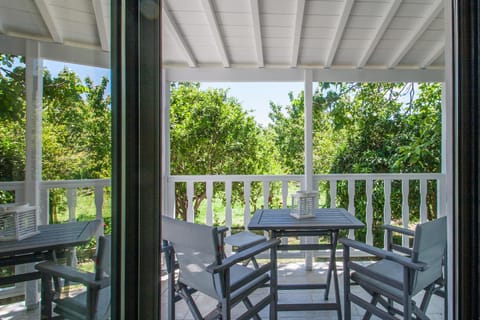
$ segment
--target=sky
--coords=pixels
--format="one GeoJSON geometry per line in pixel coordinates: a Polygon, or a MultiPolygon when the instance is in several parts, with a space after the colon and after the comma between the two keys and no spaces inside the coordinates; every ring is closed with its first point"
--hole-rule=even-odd
{"type": "MultiPolygon", "coordinates": [[[[215,88],[229,88],[229,95],[237,98],[246,111],[251,111],[250,115],[253,115],[258,123],[266,126],[271,121],[268,117],[270,101],[272,101],[276,104],[285,105],[289,104],[288,92],[292,91],[295,97],[303,88],[303,82],[298,82],[250,83],[237,82],[229,83],[214,83],[206,82],[201,84],[201,89],[206,89],[210,87],[215,88]]],[[[54,77],[66,66],[77,73],[83,81],[88,76],[93,80],[95,84],[99,84],[102,77],[104,76],[110,79],[110,70],[106,69],[73,64],[67,64],[63,62],[44,60],[44,65],[54,77]]],[[[110,92],[110,83],[107,89],[110,92]]]]}

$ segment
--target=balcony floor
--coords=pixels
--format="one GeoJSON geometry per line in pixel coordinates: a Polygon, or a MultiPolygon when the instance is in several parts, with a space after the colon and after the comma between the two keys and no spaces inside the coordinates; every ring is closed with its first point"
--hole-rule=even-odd
{"type": "MultiPolygon", "coordinates": [[[[279,263],[279,283],[312,283],[324,281],[327,268],[327,264],[323,262],[314,263],[314,267],[312,271],[306,271],[302,261],[294,262],[289,261],[288,263],[279,263]]],[[[40,319],[39,309],[32,311],[26,311],[23,301],[19,303],[9,304],[0,306],[0,319],[11,320],[23,320],[40,319]]],[[[310,302],[323,300],[323,290],[304,290],[302,291],[284,291],[279,293],[279,303],[287,301],[310,302]]],[[[296,311],[292,312],[279,312],[278,319],[290,319],[294,320],[305,319],[337,319],[336,311],[296,311]]],[[[443,320],[443,299],[435,296],[431,300],[428,310],[428,316],[433,320],[443,320]]],[[[204,314],[212,309],[216,304],[213,299],[197,293],[195,297],[200,310],[204,314]]],[[[187,320],[193,319],[185,303],[181,301],[176,304],[176,320],[184,319],[187,320]]],[[[166,297],[166,276],[162,276],[162,304],[161,302],[162,315],[161,319],[166,319],[167,310],[166,297]]],[[[354,305],[352,307],[352,319],[361,319],[363,314],[361,308],[354,305]]],[[[340,293],[343,300],[343,294],[342,267],[341,263],[336,263],[339,271],[340,293]]],[[[261,315],[262,319],[268,319],[268,307],[262,311],[261,315]]],[[[233,318],[235,318],[235,314],[242,310],[243,306],[239,305],[233,311],[233,318]]],[[[330,300],[334,299],[333,284],[330,293],[330,300]]],[[[352,289],[360,292],[362,291],[358,286],[352,289]]],[[[421,300],[423,294],[419,294],[417,299],[421,300]]]]}

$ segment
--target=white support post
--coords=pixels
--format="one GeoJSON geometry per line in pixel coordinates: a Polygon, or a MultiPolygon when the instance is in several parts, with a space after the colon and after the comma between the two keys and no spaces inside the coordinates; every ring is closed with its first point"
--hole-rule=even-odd
{"type": "Polygon", "coordinates": [[[305,166],[304,170],[305,178],[305,187],[306,191],[311,192],[313,189],[313,126],[312,113],[313,95],[312,91],[313,83],[313,74],[312,70],[305,70],[304,79],[304,125],[305,161],[305,166]]]}
{"type": "Polygon", "coordinates": [[[162,207],[162,214],[166,215],[170,217],[174,217],[175,203],[174,199],[175,195],[174,187],[168,185],[171,170],[170,157],[170,82],[166,80],[166,75],[165,70],[162,70],[162,106],[161,110],[162,114],[162,131],[163,129],[162,140],[162,173],[161,188],[166,196],[163,200],[162,207]]]}
{"type": "MultiPolygon", "coordinates": [[[[40,56],[40,44],[36,41],[26,41],[26,73],[25,77],[26,89],[26,155],[25,182],[25,201],[31,205],[40,208],[40,191],[42,175],[42,111],[43,89],[43,62],[40,56]]],[[[25,295],[25,301],[27,309],[33,309],[37,307],[39,302],[38,287],[38,281],[31,281],[27,283],[25,295]]],[[[48,212],[43,212],[37,209],[37,224],[48,224],[48,212]]],[[[34,264],[30,264],[24,267],[29,271],[34,271],[34,264]]]]}
{"type": "MultiPolygon", "coordinates": [[[[313,74],[312,70],[305,70],[304,75],[304,147],[304,155],[305,159],[304,176],[305,183],[304,187],[307,192],[313,191],[313,123],[312,119],[313,89],[312,91],[313,74]]],[[[313,253],[307,250],[305,257],[306,270],[313,270],[313,253]]],[[[316,238],[310,237],[303,239],[308,243],[312,243],[316,238]]]]}

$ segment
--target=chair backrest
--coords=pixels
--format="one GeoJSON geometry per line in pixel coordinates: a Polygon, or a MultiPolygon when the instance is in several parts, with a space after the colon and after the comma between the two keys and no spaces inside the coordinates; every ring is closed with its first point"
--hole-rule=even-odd
{"type": "MultiPolygon", "coordinates": [[[[111,273],[111,236],[99,236],[97,242],[97,250],[95,258],[95,280],[100,280],[104,278],[110,277],[111,273]]],[[[111,294],[111,285],[100,290],[98,295],[97,310],[97,319],[106,319],[110,318],[111,294]]]]}
{"type": "Polygon", "coordinates": [[[425,263],[429,266],[425,271],[417,272],[413,275],[412,280],[411,293],[415,294],[419,292],[442,276],[443,260],[446,252],[447,238],[447,222],[446,217],[442,217],[435,220],[420,224],[416,226],[412,255],[412,261],[425,263]]]}
{"type": "Polygon", "coordinates": [[[206,294],[214,298],[218,297],[217,292],[215,288],[212,274],[206,271],[206,267],[213,264],[220,264],[222,257],[219,245],[217,228],[187,222],[173,219],[162,215],[162,239],[170,242],[175,252],[179,268],[179,281],[190,287],[206,294]]]}
{"type": "Polygon", "coordinates": [[[97,243],[97,250],[95,258],[95,280],[100,280],[106,277],[109,277],[111,273],[111,236],[99,236],[97,243]]]}

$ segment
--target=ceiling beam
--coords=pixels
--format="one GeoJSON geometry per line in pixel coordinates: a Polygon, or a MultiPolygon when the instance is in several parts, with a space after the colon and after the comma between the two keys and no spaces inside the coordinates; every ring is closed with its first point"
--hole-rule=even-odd
{"type": "Polygon", "coordinates": [[[253,30],[254,39],[257,57],[257,65],[260,69],[264,67],[263,44],[262,45],[261,27],[258,0],[252,0],[250,1],[253,30]]]}
{"type": "MultiPolygon", "coordinates": [[[[279,68],[277,69],[265,68],[183,68],[165,67],[165,75],[167,81],[187,81],[210,82],[304,82],[304,69],[300,68],[279,68]]],[[[431,69],[423,69],[405,70],[401,69],[377,70],[363,69],[341,70],[340,69],[317,69],[313,70],[313,81],[318,82],[443,82],[445,78],[445,71],[442,69],[435,70],[431,69]]]]}
{"type": "Polygon", "coordinates": [[[388,68],[394,68],[405,56],[423,34],[433,21],[439,14],[443,8],[444,0],[436,0],[431,7],[427,10],[428,14],[419,24],[414,30],[410,31],[410,35],[404,43],[400,47],[397,53],[387,65],[388,68]]]}
{"type": "Polygon", "coordinates": [[[50,35],[54,41],[59,43],[63,43],[63,39],[55,22],[53,16],[49,7],[45,0],[35,0],[35,3],[43,20],[47,27],[49,31],[50,35]]]}
{"type": "Polygon", "coordinates": [[[102,0],[92,0],[92,3],[96,20],[98,35],[99,37],[102,50],[107,51],[111,50],[110,49],[110,39],[108,30],[106,26],[105,16],[104,11],[102,4],[102,0]]]}
{"type": "Polygon", "coordinates": [[[223,39],[216,17],[214,8],[211,0],[202,0],[201,2],[203,6],[206,18],[208,22],[210,29],[212,33],[218,50],[224,67],[226,68],[230,67],[230,62],[227,53],[225,45],[223,39]]]}
{"type": "Polygon", "coordinates": [[[353,9],[354,0],[345,0],[343,10],[338,22],[334,36],[326,58],[325,67],[330,68],[334,59],[336,53],[341,39],[343,35],[345,27],[348,21],[350,14],[352,7],[353,9]]]}
{"type": "Polygon", "coordinates": [[[431,52],[420,65],[421,68],[425,68],[429,66],[430,65],[442,55],[445,51],[445,41],[441,41],[441,42],[437,44],[438,45],[434,47],[431,52]]]}
{"type": "Polygon", "coordinates": [[[187,61],[188,67],[197,67],[197,63],[194,55],[192,51],[184,38],[181,33],[176,23],[174,18],[170,12],[165,1],[162,6],[162,10],[164,19],[166,26],[170,29],[172,37],[178,46],[183,52],[187,61]]]}
{"type": "Polygon", "coordinates": [[[295,17],[295,24],[293,34],[292,54],[291,58],[290,67],[294,68],[297,67],[298,63],[299,51],[302,32],[303,22],[305,7],[305,0],[297,0],[297,5],[295,17]]]}
{"type": "Polygon", "coordinates": [[[367,48],[361,57],[357,65],[358,68],[363,68],[366,64],[377,46],[383,35],[393,19],[402,1],[403,0],[393,0],[382,22],[375,32],[375,35],[368,44],[367,48]]]}

